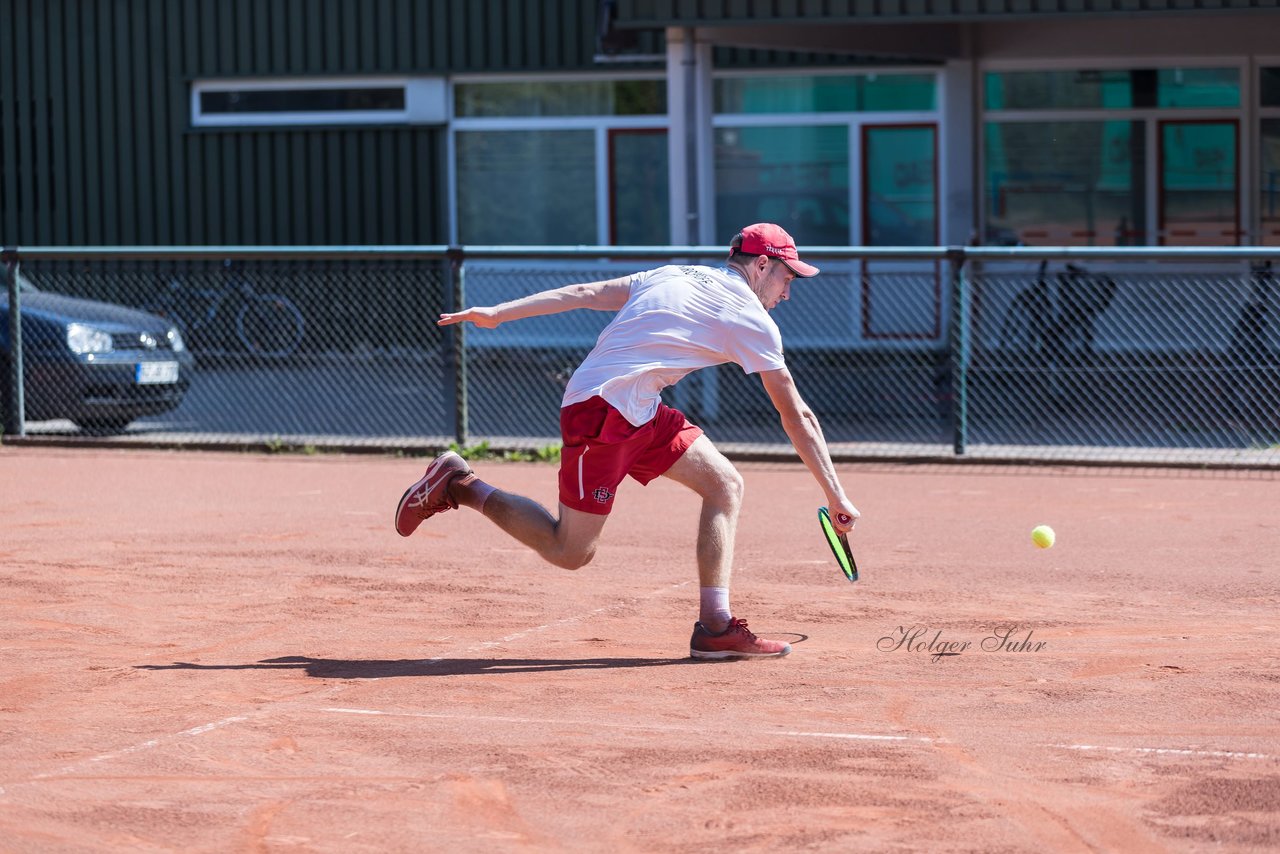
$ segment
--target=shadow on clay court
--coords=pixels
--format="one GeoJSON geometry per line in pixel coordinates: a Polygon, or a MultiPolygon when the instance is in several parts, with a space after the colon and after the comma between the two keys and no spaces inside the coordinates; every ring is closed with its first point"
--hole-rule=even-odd
{"type": "Polygon", "coordinates": [[[598,670],[712,663],[685,658],[665,659],[643,658],[525,659],[448,658],[412,660],[339,660],[288,656],[244,664],[201,664],[178,662],[167,665],[135,665],[135,669],[150,670],[277,670],[302,669],[310,677],[340,679],[373,679],[424,676],[477,675],[488,674],[554,672],[576,670],[598,670]]]}
{"type": "MultiPolygon", "coordinates": [[[[374,679],[421,676],[477,675],[489,674],[553,672],[577,670],[600,670],[680,665],[729,663],[742,659],[696,660],[689,657],[673,658],[500,659],[496,658],[449,658],[386,660],[342,660],[292,656],[284,656],[243,664],[203,664],[180,662],[164,665],[135,665],[133,669],[159,671],[168,670],[305,670],[307,676],[318,678],[351,679],[374,679]]],[[[809,636],[799,633],[782,633],[792,645],[804,642],[809,636]]]]}

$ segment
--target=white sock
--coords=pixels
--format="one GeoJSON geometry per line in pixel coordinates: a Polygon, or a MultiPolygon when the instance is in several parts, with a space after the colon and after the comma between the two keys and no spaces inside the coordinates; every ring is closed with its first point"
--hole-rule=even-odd
{"type": "Polygon", "coordinates": [[[495,492],[496,488],[478,479],[475,475],[471,474],[456,479],[449,484],[449,494],[459,505],[466,506],[481,512],[490,496],[495,492]]]}
{"type": "Polygon", "coordinates": [[[717,633],[725,629],[732,617],[729,605],[729,587],[700,587],[700,614],[699,621],[710,631],[717,633]]]}

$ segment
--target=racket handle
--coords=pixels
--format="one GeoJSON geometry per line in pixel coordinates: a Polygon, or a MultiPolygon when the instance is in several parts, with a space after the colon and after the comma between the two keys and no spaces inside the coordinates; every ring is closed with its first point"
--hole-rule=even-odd
{"type": "Polygon", "coordinates": [[[852,517],[842,513],[837,513],[837,518],[841,525],[849,525],[852,521],[852,517]]]}

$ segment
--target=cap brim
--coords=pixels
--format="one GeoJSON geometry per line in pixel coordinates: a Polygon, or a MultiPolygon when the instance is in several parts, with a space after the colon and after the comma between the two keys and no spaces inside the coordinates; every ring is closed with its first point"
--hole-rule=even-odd
{"type": "Polygon", "coordinates": [[[779,259],[798,277],[813,277],[819,274],[820,270],[816,267],[799,260],[787,260],[779,259]]]}

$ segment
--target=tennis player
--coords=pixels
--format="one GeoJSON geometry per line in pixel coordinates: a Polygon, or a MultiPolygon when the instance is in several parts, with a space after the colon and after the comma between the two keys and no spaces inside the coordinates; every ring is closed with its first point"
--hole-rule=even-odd
{"type": "Polygon", "coordinates": [[[730,609],[729,590],[736,527],[744,492],[743,477],[686,415],[662,403],[659,393],[696,369],[732,362],[759,376],[790,440],[823,491],[833,519],[848,517],[847,533],[860,516],[839,481],[817,418],[801,397],[784,360],[780,331],[768,312],[788,298],[793,278],[817,276],[819,269],[800,260],[793,238],[776,224],[750,224],[732,239],[726,267],[671,265],[611,280],[563,286],[490,307],[473,307],[439,316],[441,327],[466,321],[485,329],[518,319],[580,309],[617,312],[566,386],[561,412],[562,447],[558,517],[528,498],[499,489],[477,478],[466,461],[453,451],[436,458],[400,500],[395,517],[396,532],[407,537],[427,518],[462,505],[475,509],[554,565],[575,570],[591,561],[621,481],[628,475],[643,484],[663,475],[695,491],[702,499],[696,554],[701,589],[699,618],[692,633],[690,655],[698,659],[777,657],[788,655],[791,645],[758,637],[730,609]]]}

